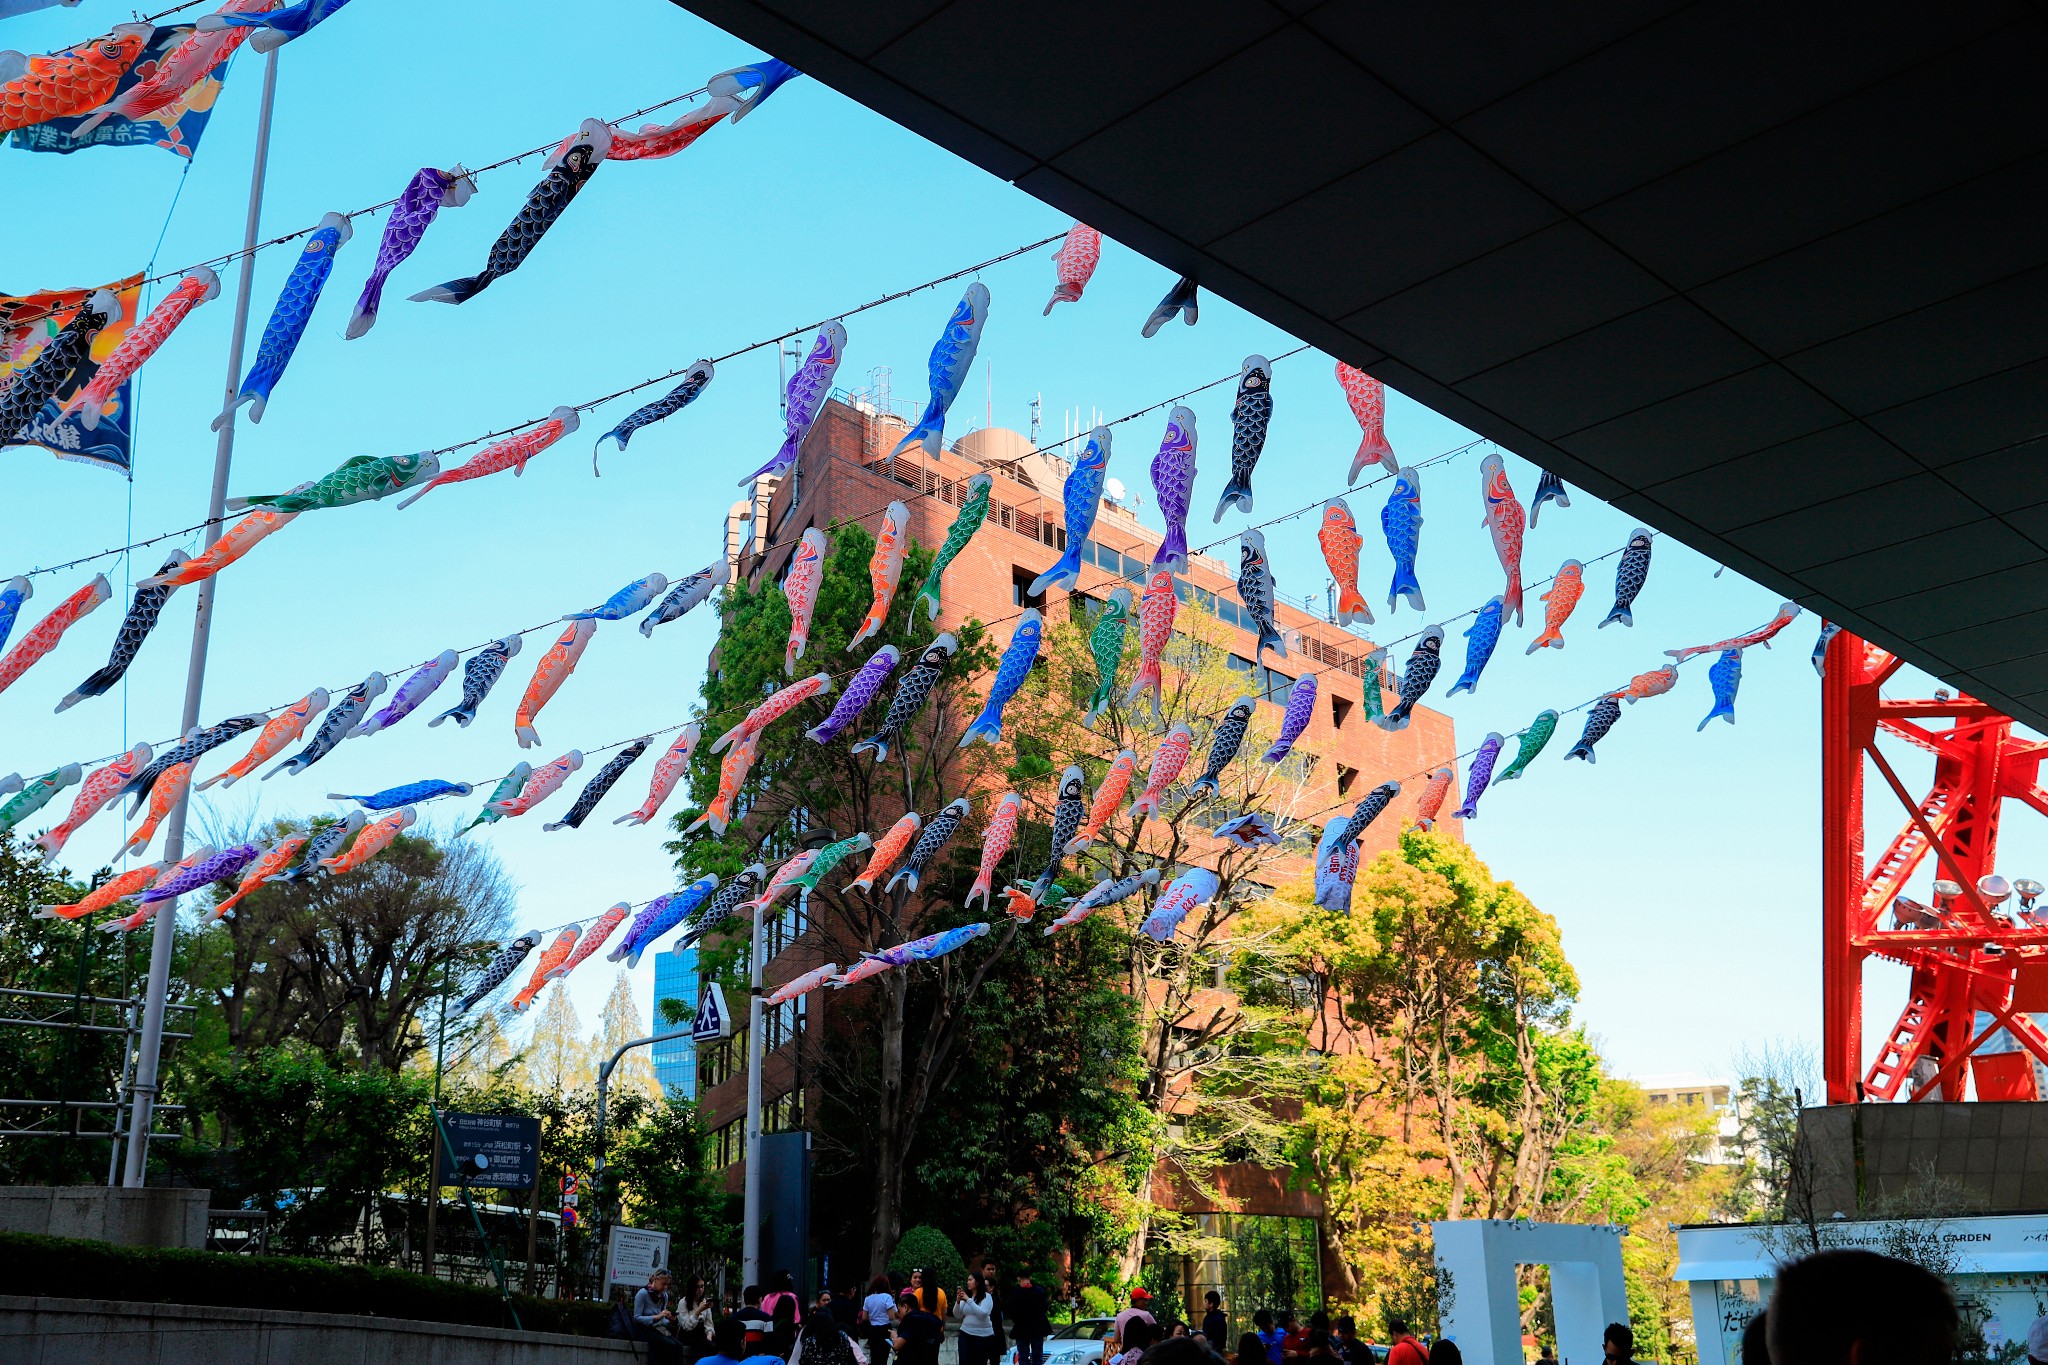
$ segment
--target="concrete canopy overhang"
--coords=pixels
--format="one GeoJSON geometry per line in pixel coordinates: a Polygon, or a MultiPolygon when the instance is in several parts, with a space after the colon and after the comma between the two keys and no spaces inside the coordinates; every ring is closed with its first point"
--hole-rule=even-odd
{"type": "Polygon", "coordinates": [[[1798,5],[1654,0],[1418,5],[1339,0],[1038,0],[677,0],[692,11],[1410,396],[2039,728],[2048,728],[2048,80],[2048,11],[2028,3],[1798,5]]]}

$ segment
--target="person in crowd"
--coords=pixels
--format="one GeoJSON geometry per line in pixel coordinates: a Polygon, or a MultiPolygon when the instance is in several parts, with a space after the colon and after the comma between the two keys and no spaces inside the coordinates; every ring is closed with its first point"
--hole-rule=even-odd
{"type": "Polygon", "coordinates": [[[1205,1311],[1201,1321],[1201,1333],[1219,1349],[1228,1338],[1228,1319],[1223,1311],[1220,1293],[1212,1289],[1204,1294],[1205,1311]]]}
{"type": "Polygon", "coordinates": [[[775,1271],[771,1276],[767,1289],[761,1300],[761,1310],[773,1319],[782,1304],[788,1301],[793,1311],[793,1320],[800,1325],[803,1315],[791,1272],[785,1269],[775,1271]]]}
{"type": "Polygon", "coordinates": [[[746,1285],[742,1291],[740,1308],[732,1315],[743,1327],[743,1351],[748,1356],[760,1354],[764,1347],[773,1321],[761,1309],[762,1289],[757,1285],[746,1285]]]}
{"type": "MultiPolygon", "coordinates": [[[[775,1316],[768,1322],[768,1340],[761,1344],[761,1349],[770,1356],[781,1356],[785,1361],[796,1348],[797,1318],[796,1294],[785,1294],[775,1301],[775,1316]]],[[[764,1295],[761,1301],[764,1305],[769,1301],[764,1295]]]]}
{"type": "Polygon", "coordinates": [[[889,1275],[879,1274],[869,1283],[867,1295],[861,1304],[860,1314],[868,1345],[869,1365],[887,1365],[891,1348],[891,1329],[896,1319],[896,1298],[889,1275]]]}
{"type": "Polygon", "coordinates": [[[858,1339],[860,1335],[860,1290],[855,1284],[842,1284],[840,1290],[831,1297],[829,1307],[834,1318],[841,1328],[858,1339]]]}
{"type": "Polygon", "coordinates": [[[1143,1365],[1226,1365],[1224,1359],[1209,1346],[1201,1341],[1199,1335],[1192,1335],[1168,1338],[1151,1346],[1143,1356],[1143,1365]]]}
{"type": "Polygon", "coordinates": [[[1309,1333],[1309,1347],[1303,1359],[1309,1365],[1343,1365],[1343,1358],[1337,1349],[1335,1340],[1327,1329],[1312,1327],[1309,1333]]]}
{"type": "Polygon", "coordinates": [[[1429,1349],[1428,1357],[1429,1365],[1463,1365],[1461,1351],[1454,1342],[1444,1339],[1439,1339],[1433,1343],[1429,1349]]]}
{"type": "Polygon", "coordinates": [[[1157,1321],[1150,1309],[1152,1295],[1142,1285],[1131,1288],[1129,1306],[1117,1313],[1110,1333],[1120,1341],[1124,1339],[1128,1323],[1140,1319],[1150,1327],[1157,1327],[1157,1321]]]}
{"type": "Polygon", "coordinates": [[[1190,1337],[1192,1335],[1189,1325],[1185,1322],[1176,1319],[1171,1321],[1166,1331],[1166,1339],[1170,1340],[1190,1337]]]}
{"type": "Polygon", "coordinates": [[[1792,1365],[1946,1365],[1953,1352],[1959,1328],[1956,1304],[1942,1280],[1919,1266],[1864,1250],[1842,1249],[1821,1252],[1780,1268],[1767,1315],[1767,1342],[1770,1359],[1792,1365]]]}
{"type": "MultiPolygon", "coordinates": [[[[1770,1365],[1770,1357],[1767,1340],[1767,1313],[1760,1312],[1751,1317],[1745,1328],[1741,1342],[1739,1359],[1740,1365],[1770,1365]]],[[[2039,1365],[2048,1365],[2048,1360],[2043,1360],[2039,1365]]],[[[1553,1359],[1549,1365],[1557,1365],[1553,1359]]]]}
{"type": "Polygon", "coordinates": [[[913,1272],[912,1287],[906,1288],[900,1299],[896,1327],[891,1340],[900,1365],[938,1365],[939,1355],[945,1332],[943,1320],[924,1306],[916,1285],[922,1272],[913,1272]]]}
{"type": "Polygon", "coordinates": [[[1538,1359],[1535,1365],[1559,1365],[1555,1352],[1554,1344],[1547,1342],[1538,1342],[1538,1359]]]}
{"type": "Polygon", "coordinates": [[[646,1345],[649,1364],[678,1361],[681,1354],[673,1334],[675,1315],[670,1303],[671,1275],[664,1269],[657,1269],[649,1277],[645,1286],[635,1293],[632,1309],[632,1338],[646,1345]]]}
{"type": "Polygon", "coordinates": [[[1007,1312],[1010,1333],[1016,1347],[1018,1365],[1044,1365],[1043,1343],[1051,1331],[1049,1297],[1045,1289],[1036,1285],[1030,1268],[1021,1268],[1008,1295],[1007,1312]]]}
{"type": "Polygon", "coordinates": [[[1607,1365],[1633,1365],[1633,1355],[1634,1341],[1632,1328],[1620,1323],[1609,1323],[1604,1331],[1602,1344],[1603,1358],[1607,1365]]]}
{"type": "MultiPolygon", "coordinates": [[[[1266,1346],[1256,1332],[1242,1334],[1238,1339],[1236,1354],[1232,1359],[1231,1365],[1270,1365],[1266,1346]]],[[[1264,1310],[1260,1310],[1255,1316],[1255,1321],[1260,1317],[1268,1317],[1264,1310]]]]}
{"type": "Polygon", "coordinates": [[[2048,1315],[2039,1316],[2030,1326],[2026,1338],[2026,1353],[2029,1360],[2035,1365],[2048,1365],[2048,1315]]]}
{"type": "Polygon", "coordinates": [[[1405,1320],[1398,1316],[1390,1316],[1387,1320],[1387,1328],[1392,1341],[1385,1365],[1428,1365],[1428,1354],[1417,1339],[1411,1334],[1405,1320]]]}
{"type": "Polygon", "coordinates": [[[1156,1325],[1149,1316],[1142,1318],[1132,1318],[1118,1338],[1119,1354],[1107,1365],[1137,1365],[1155,1340],[1156,1325]]]}
{"type": "MultiPolygon", "coordinates": [[[[797,1331],[796,1341],[789,1359],[797,1365],[858,1365],[858,1358],[851,1339],[840,1325],[830,1310],[830,1291],[821,1293],[821,1301],[797,1331]]],[[[778,1302],[776,1312],[779,1323],[784,1305],[778,1302]]],[[[789,1296],[792,1309],[795,1295],[789,1296]]]]}
{"type": "Polygon", "coordinates": [[[1281,1309],[1279,1325],[1285,1334],[1282,1350],[1284,1360],[1298,1361],[1305,1357],[1308,1351],[1308,1328],[1299,1321],[1291,1309],[1281,1309]]]}
{"type": "Polygon", "coordinates": [[[949,1301],[946,1291],[937,1285],[924,1268],[913,1268],[906,1291],[916,1294],[923,1309],[943,1321],[948,1317],[949,1301]]]}
{"type": "Polygon", "coordinates": [[[996,1303],[990,1317],[994,1333],[993,1345],[994,1359],[999,1360],[1008,1349],[1009,1342],[1006,1327],[1007,1298],[1000,1286],[999,1269],[993,1259],[985,1259],[982,1264],[981,1273],[985,1289],[996,1303]]]}
{"type": "Polygon", "coordinates": [[[996,1365],[996,1357],[994,1317],[996,1301],[980,1271],[968,1271],[966,1286],[953,1304],[953,1315],[961,1321],[958,1343],[958,1365],[996,1365]]]}
{"type": "Polygon", "coordinates": [[[716,1316],[713,1292],[704,1277],[691,1277],[687,1288],[674,1305],[673,1332],[686,1360],[694,1362],[709,1353],[712,1348],[712,1330],[716,1316]]]}
{"type": "MultiPolygon", "coordinates": [[[[1253,1316],[1255,1334],[1260,1343],[1268,1365],[1283,1365],[1283,1353],[1285,1334],[1277,1325],[1273,1315],[1268,1309],[1258,1309],[1253,1316]]],[[[1412,1362],[1411,1365],[1424,1365],[1424,1362],[1412,1362]]]]}
{"type": "Polygon", "coordinates": [[[1346,1365],[1376,1365],[1377,1358],[1370,1344],[1358,1337],[1356,1319],[1347,1313],[1336,1320],[1336,1350],[1346,1365]]]}
{"type": "Polygon", "coordinates": [[[711,1333],[712,1353],[702,1358],[697,1365],[740,1365],[746,1353],[744,1326],[736,1316],[727,1316],[718,1320],[711,1333]]]}

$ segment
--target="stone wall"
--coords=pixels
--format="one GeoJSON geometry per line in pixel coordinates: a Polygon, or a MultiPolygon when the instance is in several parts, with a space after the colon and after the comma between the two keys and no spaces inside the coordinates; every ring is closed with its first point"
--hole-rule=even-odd
{"type": "Polygon", "coordinates": [[[391,1362],[431,1362],[435,1365],[627,1365],[644,1357],[644,1349],[619,1341],[355,1316],[95,1300],[0,1296],[0,1357],[13,1365],[264,1365],[387,1365],[391,1362]]]}
{"type": "Polygon", "coordinates": [[[2001,1213],[2048,1211],[2048,1104],[2029,1102],[1926,1103],[1862,1104],[1808,1108],[1799,1116],[1802,1157],[1811,1171],[1815,1211],[1824,1218],[1838,1211],[1850,1218],[1882,1216],[1902,1199],[1911,1201],[1930,1175],[1959,1190],[1970,1211],[2001,1213]]]}
{"type": "Polygon", "coordinates": [[[25,1233],[101,1241],[120,1245],[204,1249],[210,1191],[200,1189],[0,1186],[0,1231],[25,1233]]]}

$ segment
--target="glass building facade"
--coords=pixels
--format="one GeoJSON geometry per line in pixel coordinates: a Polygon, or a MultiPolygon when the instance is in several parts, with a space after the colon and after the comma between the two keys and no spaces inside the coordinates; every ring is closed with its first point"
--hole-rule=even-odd
{"type": "MultiPolygon", "coordinates": [[[[653,994],[649,1014],[657,1033],[667,1029],[660,1006],[664,999],[678,1000],[694,1009],[698,1001],[698,951],[695,945],[680,953],[669,950],[656,954],[653,994]]],[[[697,1097],[697,1047],[687,1035],[653,1044],[651,1049],[653,1066],[658,1082],[668,1094],[692,1100],[697,1097]]]]}

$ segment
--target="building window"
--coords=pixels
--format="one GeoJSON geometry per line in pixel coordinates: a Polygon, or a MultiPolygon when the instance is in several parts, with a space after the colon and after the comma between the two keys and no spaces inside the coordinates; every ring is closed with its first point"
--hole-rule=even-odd
{"type": "Polygon", "coordinates": [[[766,1009],[763,1016],[765,1052],[772,1052],[785,1045],[799,1040],[803,1035],[806,1026],[808,996],[801,996],[766,1009]]]}
{"type": "Polygon", "coordinates": [[[732,1037],[708,1044],[699,1049],[697,1061],[697,1083],[700,1093],[743,1074],[745,1065],[747,1031],[743,1028],[736,1031],[732,1037]]]}
{"type": "Polygon", "coordinates": [[[709,1145],[711,1164],[714,1169],[722,1169],[738,1163],[744,1155],[744,1119],[740,1118],[721,1126],[712,1133],[709,1145]]]}
{"type": "Polygon", "coordinates": [[[1331,699],[1331,711],[1333,727],[1342,730],[1354,706],[1351,700],[1333,693],[1331,699]]]}
{"type": "Polygon", "coordinates": [[[772,962],[792,944],[806,934],[810,926],[803,896],[799,893],[797,897],[783,908],[766,926],[766,960],[772,962]]]}
{"type": "Polygon", "coordinates": [[[1357,769],[1347,767],[1339,763],[1338,768],[1337,791],[1340,798],[1346,797],[1354,785],[1359,774],[1357,769]]]}
{"type": "Polygon", "coordinates": [[[763,1104],[762,1129],[764,1134],[797,1131],[804,1127],[805,1115],[803,1091],[799,1087],[763,1104]]]}
{"type": "Polygon", "coordinates": [[[1045,600],[1044,592],[1032,594],[1030,588],[1038,576],[1028,569],[1020,566],[1013,566],[1012,581],[1013,605],[1022,608],[1042,608],[1045,600]]]}
{"type": "MultiPolygon", "coordinates": [[[[730,1038],[705,1045],[699,1049],[696,1061],[696,1083],[700,1093],[732,1079],[744,1076],[747,1061],[748,1029],[740,1026],[730,1038]]],[[[808,997],[800,997],[764,1010],[764,1055],[801,1039],[806,1034],[808,997]]]]}
{"type": "MultiPolygon", "coordinates": [[[[804,1126],[805,1110],[803,1091],[799,1088],[763,1103],[761,1131],[764,1135],[801,1130],[804,1126]]],[[[743,1115],[715,1129],[711,1134],[708,1145],[710,1162],[713,1169],[724,1169],[745,1159],[745,1119],[743,1115]]]]}

